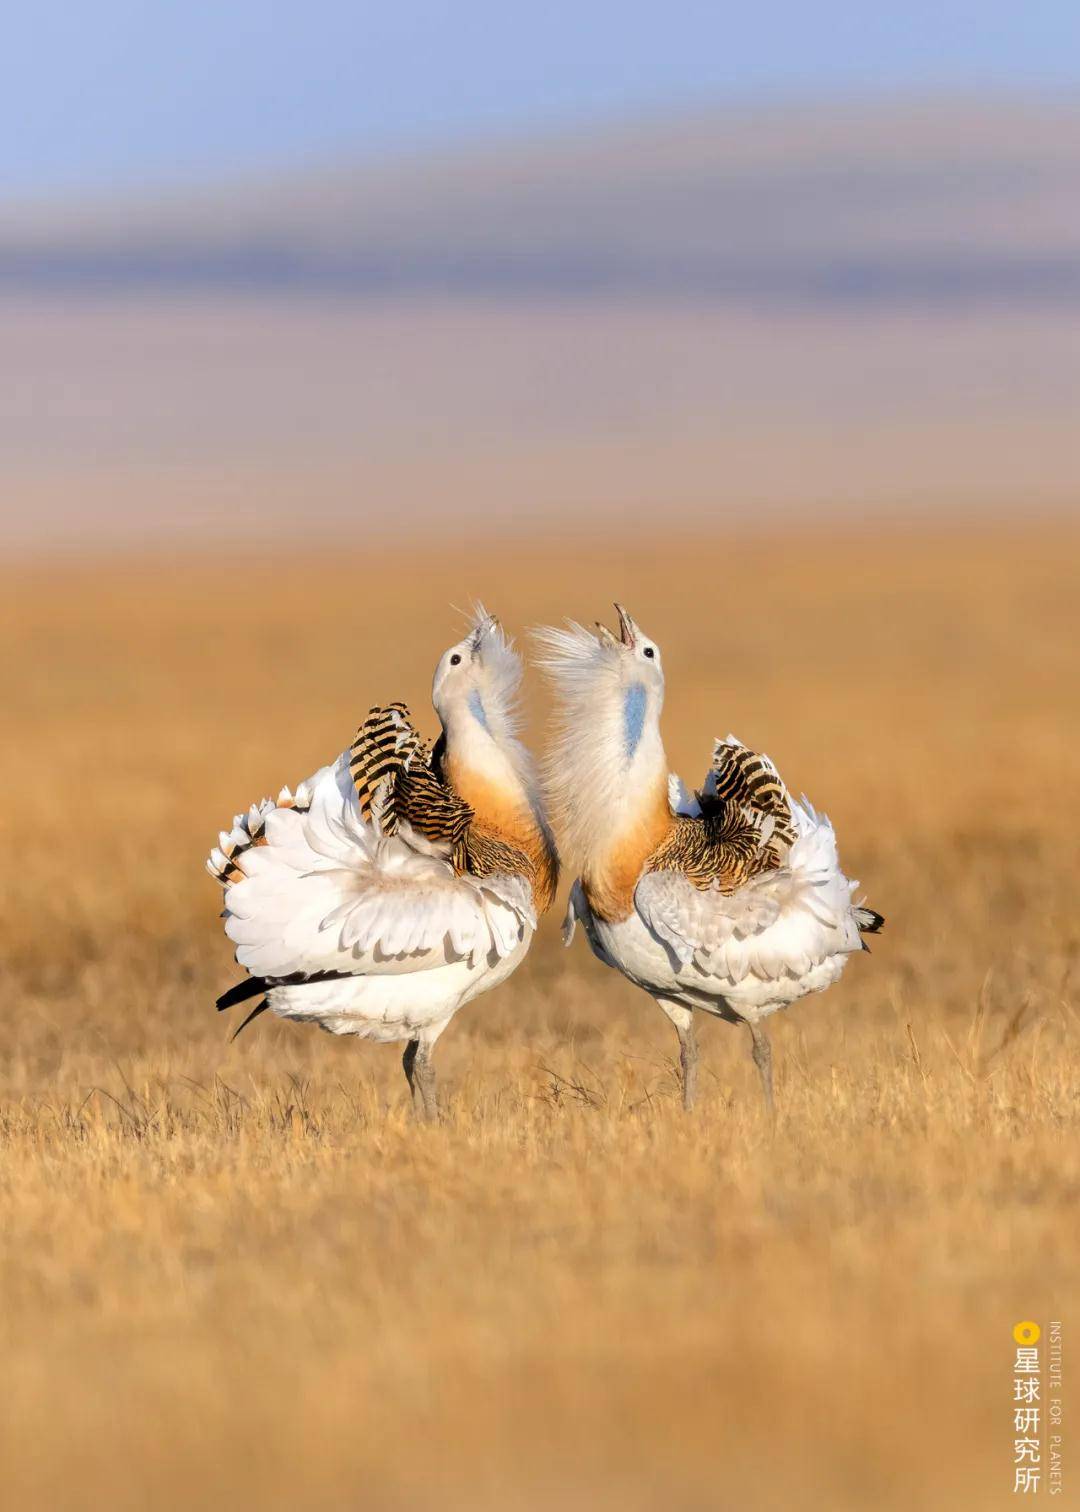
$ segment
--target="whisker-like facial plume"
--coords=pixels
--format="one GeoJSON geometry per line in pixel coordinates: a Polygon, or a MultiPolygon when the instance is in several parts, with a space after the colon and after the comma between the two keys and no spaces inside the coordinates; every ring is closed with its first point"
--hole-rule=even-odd
{"type": "Polygon", "coordinates": [[[474,654],[479,654],[489,636],[495,636],[505,644],[507,640],[498,617],[489,613],[481,603],[477,603],[472,614],[468,638],[474,654]]]}
{"type": "Polygon", "coordinates": [[[470,638],[474,657],[479,666],[487,720],[491,729],[507,739],[516,738],[521,725],[520,694],[523,666],[512,640],[505,632],[498,617],[487,612],[483,605],[478,603],[475,608],[470,638]]]}
{"type": "Polygon", "coordinates": [[[565,628],[545,627],[532,632],[539,650],[538,663],[553,685],[555,697],[551,739],[544,767],[544,788],[564,849],[575,864],[585,864],[615,825],[633,820],[639,806],[652,800],[657,780],[666,784],[666,768],[657,725],[664,691],[659,651],[622,606],[616,604],[620,635],[599,624],[595,633],[570,620],[565,628]]]}

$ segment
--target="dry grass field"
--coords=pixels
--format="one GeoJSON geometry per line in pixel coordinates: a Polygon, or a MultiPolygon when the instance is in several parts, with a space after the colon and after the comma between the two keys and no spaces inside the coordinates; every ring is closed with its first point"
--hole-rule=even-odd
{"type": "Polygon", "coordinates": [[[3,941],[0,1057],[1,1497],[13,1508],[609,1508],[991,1508],[1012,1502],[1011,1325],[1020,1318],[1075,1320],[1080,1219],[1077,755],[1078,529],[1057,523],[884,534],[856,528],[600,548],[567,540],[445,553],[139,561],[3,571],[3,941]],[[744,1038],[723,1023],[704,1024],[702,1104],[689,1118],[678,1105],[671,1029],[649,1000],[592,961],[581,940],[564,953],[551,916],[518,976],[462,1013],[437,1051],[448,1112],[439,1128],[412,1125],[396,1053],[263,1018],[233,1044],[212,1000],[236,975],[202,857],[234,810],[333,756],[373,700],[405,696],[430,728],[429,671],[476,594],[515,630],[562,613],[592,619],[617,595],[665,649],[668,755],[687,778],[700,778],[714,734],[760,743],[837,824],[845,866],[889,919],[886,933],[835,989],[773,1020],[780,1118],[769,1130],[744,1038]]]}

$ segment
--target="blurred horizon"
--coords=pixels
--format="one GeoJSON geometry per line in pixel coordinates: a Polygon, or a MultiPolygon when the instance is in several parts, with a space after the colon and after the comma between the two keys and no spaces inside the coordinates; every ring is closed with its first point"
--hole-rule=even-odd
{"type": "Polygon", "coordinates": [[[756,303],[1026,301],[1071,303],[1080,296],[1080,103],[1047,100],[939,96],[826,100],[676,110],[591,126],[336,162],[148,193],[128,191],[10,206],[0,225],[0,290],[206,290],[373,295],[426,293],[496,297],[532,294],[583,297],[624,293],[756,303]]]}
{"type": "Polygon", "coordinates": [[[510,118],[490,126],[470,121],[420,135],[405,133],[387,138],[349,137],[293,152],[286,147],[270,155],[234,160],[226,155],[177,174],[159,166],[135,177],[111,171],[83,180],[49,179],[28,163],[23,183],[17,168],[6,176],[0,198],[0,226],[18,225],[22,218],[49,223],[56,212],[125,210],[140,205],[163,206],[241,191],[264,190],[293,181],[350,174],[406,173],[431,161],[501,158],[521,152],[554,151],[574,143],[691,126],[703,122],[737,124],[773,118],[857,118],[861,113],[967,111],[1073,116],[1080,113],[1080,68],[1074,85],[997,82],[989,87],[943,81],[903,84],[883,89],[852,83],[841,88],[816,87],[632,99],[599,110],[510,118]]]}
{"type": "Polygon", "coordinates": [[[56,16],[53,55],[26,51],[32,23],[19,17],[9,62],[26,119],[0,143],[0,341],[0,442],[10,503],[0,548],[7,557],[138,548],[224,550],[243,540],[343,547],[376,537],[399,540],[666,529],[1073,514],[1080,498],[1080,63],[1080,17],[1046,4],[1017,20],[1004,5],[869,16],[838,0],[811,21],[794,8],[748,17],[685,4],[663,18],[599,3],[545,20],[423,4],[392,17],[321,0],[312,16],[265,21],[247,3],[150,18],[129,0],[111,0],[95,20],[56,16]]]}

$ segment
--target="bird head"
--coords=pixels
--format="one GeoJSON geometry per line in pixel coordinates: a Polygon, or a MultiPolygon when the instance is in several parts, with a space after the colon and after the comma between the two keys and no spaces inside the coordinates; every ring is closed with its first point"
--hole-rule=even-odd
{"type": "Polygon", "coordinates": [[[623,606],[616,602],[614,606],[618,617],[619,632],[617,636],[605,625],[597,620],[596,630],[602,655],[618,670],[621,681],[627,686],[639,681],[646,689],[663,691],[664,679],[659,647],[643,632],[623,606]]]}
{"type": "Polygon", "coordinates": [[[565,628],[541,627],[533,632],[539,648],[539,665],[551,677],[561,701],[579,705],[582,715],[613,699],[622,707],[625,694],[633,698],[647,696],[658,710],[663,700],[664,678],[659,646],[640,629],[623,605],[615,603],[619,629],[618,635],[598,621],[593,632],[577,622],[567,621],[565,628]]]}
{"type": "Polygon", "coordinates": [[[453,719],[469,718],[490,734],[507,729],[513,724],[516,697],[522,675],[521,662],[497,618],[478,605],[467,635],[444,652],[437,665],[433,679],[432,702],[445,727],[453,719]]]}

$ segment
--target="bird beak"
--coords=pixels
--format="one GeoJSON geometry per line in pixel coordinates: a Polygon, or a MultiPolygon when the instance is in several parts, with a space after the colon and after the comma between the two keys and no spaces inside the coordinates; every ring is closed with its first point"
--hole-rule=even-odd
{"type": "Polygon", "coordinates": [[[488,614],[476,625],[472,638],[471,650],[474,656],[479,653],[486,637],[501,629],[500,621],[496,615],[488,614]]]}
{"type": "Polygon", "coordinates": [[[621,640],[622,645],[628,648],[634,648],[639,634],[638,628],[628,613],[622,605],[615,602],[614,606],[619,617],[621,640]]]}

